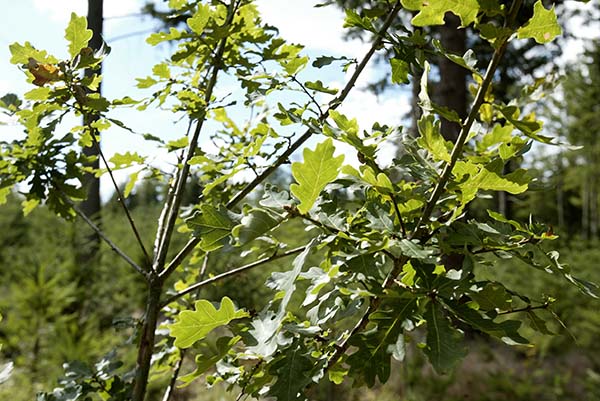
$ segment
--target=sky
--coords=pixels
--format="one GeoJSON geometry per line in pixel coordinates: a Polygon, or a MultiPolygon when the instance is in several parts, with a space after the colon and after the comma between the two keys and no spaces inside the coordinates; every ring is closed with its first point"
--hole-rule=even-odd
{"type": "MultiPolygon", "coordinates": [[[[150,75],[152,67],[168,55],[168,48],[153,48],[144,41],[148,34],[157,29],[158,24],[150,19],[136,16],[145,0],[104,0],[104,38],[113,50],[103,65],[103,92],[108,99],[128,95],[138,99],[145,94],[135,88],[135,78],[150,75]]],[[[60,58],[66,58],[66,42],[64,38],[64,30],[73,11],[82,16],[86,14],[87,0],[19,0],[4,8],[0,20],[3,28],[0,32],[0,94],[11,92],[21,95],[32,88],[26,81],[25,74],[9,62],[10,54],[8,47],[11,43],[30,41],[36,48],[45,49],[60,58]]],[[[343,13],[335,7],[315,8],[316,0],[258,0],[257,4],[265,21],[279,28],[281,36],[290,42],[303,44],[306,52],[311,58],[322,54],[360,59],[369,46],[359,40],[347,41],[342,38],[343,13]]],[[[344,114],[357,118],[362,129],[370,127],[375,120],[389,124],[399,124],[409,109],[409,100],[406,92],[390,91],[378,97],[363,89],[364,85],[382,72],[371,64],[367,69],[341,109],[344,114]]],[[[125,122],[139,132],[147,132],[168,140],[182,137],[186,129],[183,122],[177,122],[170,113],[159,110],[146,111],[143,115],[133,110],[121,110],[111,116],[125,122]]],[[[108,157],[115,153],[133,149],[151,157],[154,163],[163,164],[169,160],[163,159],[159,152],[149,147],[139,138],[117,128],[104,132],[102,140],[103,150],[108,157]]],[[[308,75],[307,79],[320,79],[332,86],[341,88],[346,79],[343,73],[333,73],[318,69],[318,75],[308,75]]],[[[0,117],[5,124],[0,126],[0,140],[10,140],[22,134],[22,129],[13,121],[0,117]]],[[[575,62],[584,45],[579,41],[573,41],[567,47],[563,63],[575,62]]],[[[581,37],[598,37],[598,27],[587,27],[576,20],[568,22],[573,25],[581,37]]],[[[379,157],[389,160],[395,150],[391,146],[384,149],[379,157]]],[[[353,153],[342,147],[339,151],[345,153],[347,161],[351,163],[356,159],[353,153]]],[[[103,194],[105,198],[111,194],[110,184],[102,180],[103,194]]],[[[118,174],[120,180],[126,179],[127,171],[118,174]]],[[[72,125],[79,124],[73,119],[72,125]]]]}

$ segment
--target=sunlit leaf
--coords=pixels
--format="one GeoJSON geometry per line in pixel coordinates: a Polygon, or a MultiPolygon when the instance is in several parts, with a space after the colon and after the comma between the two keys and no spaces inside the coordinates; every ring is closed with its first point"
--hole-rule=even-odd
{"type": "Polygon", "coordinates": [[[554,38],[562,33],[562,29],[558,23],[556,15],[554,11],[554,6],[549,10],[545,8],[541,0],[538,0],[534,5],[534,12],[533,16],[526,25],[518,29],[517,34],[518,38],[533,38],[538,43],[543,44],[552,41],[554,38]]]}
{"type": "Polygon", "coordinates": [[[302,213],[307,213],[311,208],[325,186],[337,178],[344,159],[343,155],[333,157],[335,149],[332,139],[328,139],[322,143],[317,145],[316,149],[313,151],[307,148],[303,151],[304,158],[304,162],[297,162],[292,164],[292,174],[298,183],[290,186],[292,192],[301,202],[298,206],[298,210],[302,213]]]}
{"type": "Polygon", "coordinates": [[[228,297],[224,297],[221,301],[220,309],[216,309],[211,302],[204,300],[197,301],[193,311],[189,310],[182,311],[177,317],[176,322],[169,325],[171,337],[175,337],[174,345],[181,348],[187,348],[191,346],[196,342],[204,338],[210,332],[216,328],[226,325],[233,320],[249,316],[248,313],[242,310],[235,310],[234,304],[228,297]]]}
{"type": "Polygon", "coordinates": [[[86,17],[78,17],[75,13],[71,13],[71,18],[68,26],[65,32],[65,38],[69,43],[69,52],[71,57],[75,57],[82,49],[88,46],[88,41],[92,38],[93,34],[92,30],[87,29],[87,21],[86,17]]]}

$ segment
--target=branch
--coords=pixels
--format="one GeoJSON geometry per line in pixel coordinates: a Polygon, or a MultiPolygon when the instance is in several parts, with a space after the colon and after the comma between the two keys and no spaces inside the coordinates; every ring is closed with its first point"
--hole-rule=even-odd
{"type": "Polygon", "coordinates": [[[497,313],[498,316],[503,315],[513,314],[514,313],[527,312],[540,309],[548,309],[551,304],[550,302],[546,302],[542,304],[535,306],[528,305],[525,307],[506,311],[502,311],[497,313]]]}
{"type": "Polygon", "coordinates": [[[324,114],[322,109],[320,105],[317,101],[315,97],[311,94],[303,83],[299,81],[295,75],[291,75],[291,79],[298,84],[303,92],[309,97],[311,101],[317,108],[319,112],[320,117],[324,114]]]}
{"type": "MultiPolygon", "coordinates": [[[[494,77],[495,72],[506,50],[510,36],[503,37],[502,45],[494,51],[493,56],[489,63],[484,79],[478,90],[465,123],[463,124],[455,145],[452,150],[450,162],[446,165],[438,182],[428,202],[424,211],[415,228],[415,230],[411,238],[418,238],[424,234],[422,224],[428,221],[446,185],[450,178],[452,171],[462,152],[463,147],[468,137],[470,130],[485,99],[485,95],[494,77]]],[[[517,0],[512,3],[507,15],[504,26],[510,28],[518,13],[521,7],[523,0],[517,0]]]]}
{"type": "Polygon", "coordinates": [[[222,280],[226,278],[254,268],[275,260],[279,259],[299,253],[305,250],[307,246],[302,246],[280,254],[275,253],[274,255],[256,261],[248,264],[228,271],[208,279],[202,281],[191,286],[186,289],[179,292],[169,298],[161,304],[161,308],[188,294],[205,286],[222,280]]]}
{"type": "MultiPolygon", "coordinates": [[[[363,316],[361,318],[346,337],[346,339],[339,345],[337,345],[334,354],[330,357],[325,366],[323,372],[327,372],[346,352],[350,346],[350,341],[356,334],[365,329],[369,321],[370,316],[377,310],[383,300],[384,297],[376,296],[371,298],[369,305],[363,316]]],[[[382,286],[385,290],[395,283],[395,278],[401,271],[403,266],[410,258],[403,256],[401,258],[394,260],[394,266],[392,270],[388,275],[382,286]]]]}
{"type": "MultiPolygon", "coordinates": [[[[157,255],[163,239],[166,227],[165,227],[169,211],[171,209],[177,185],[178,176],[177,173],[177,167],[169,184],[166,198],[158,220],[157,229],[153,249],[154,255],[157,255]]],[[[188,137],[192,126],[192,120],[190,120],[186,132],[186,137],[188,137]]],[[[178,155],[178,164],[181,164],[183,157],[183,153],[180,155],[178,155]]]]}
{"type": "Polygon", "coordinates": [[[509,42],[506,39],[503,44],[494,52],[493,57],[489,64],[483,81],[479,88],[466,121],[462,126],[461,130],[451,153],[451,160],[446,164],[439,180],[435,187],[417,224],[414,232],[411,238],[420,238],[424,233],[422,225],[428,221],[451,176],[453,168],[461,155],[465,143],[468,137],[471,128],[484,101],[486,93],[494,77],[495,72],[504,53],[509,42]]]}
{"type": "Polygon", "coordinates": [[[179,376],[179,373],[183,363],[186,353],[186,349],[180,349],[180,358],[177,362],[172,376],[168,386],[166,389],[162,399],[162,401],[170,401],[172,393],[175,388],[176,382],[179,376]]]}
{"type": "MultiPolygon", "coordinates": [[[[171,238],[182,200],[186,182],[189,175],[190,168],[189,161],[194,155],[197,148],[199,136],[206,119],[206,108],[205,108],[197,123],[185,155],[182,166],[176,181],[176,186],[172,203],[167,211],[163,235],[159,245],[151,268],[156,272],[160,271],[164,264],[166,259],[171,238]]],[[[222,68],[222,58],[224,54],[228,37],[226,35],[219,43],[213,63],[208,84],[207,85],[204,98],[205,104],[209,105],[216,84],[218,75],[222,68]]],[[[231,25],[237,10],[240,4],[240,0],[231,3],[231,7],[228,11],[227,19],[223,25],[225,27],[231,25]]]]}
{"type": "Polygon", "coordinates": [[[407,233],[399,207],[397,201],[397,200],[394,194],[391,194],[390,196],[394,209],[395,212],[400,224],[402,235],[405,239],[407,237],[407,233]]]}
{"type": "Polygon", "coordinates": [[[124,202],[124,198],[116,181],[113,173],[107,161],[95,136],[93,131],[91,135],[95,147],[96,147],[98,152],[106,167],[112,182],[115,190],[117,194],[117,200],[121,205],[125,213],[131,228],[142,251],[142,252],[148,263],[150,262],[150,257],[145,248],[142,240],[138,230],[128,208],[124,202]]]}
{"type": "Polygon", "coordinates": [[[81,217],[107,244],[112,250],[122,258],[138,272],[142,275],[147,279],[147,273],[134,261],[112,241],[108,237],[90,218],[85,215],[77,205],[68,198],[65,197],[65,199],[73,208],[79,217],[81,217]]]}

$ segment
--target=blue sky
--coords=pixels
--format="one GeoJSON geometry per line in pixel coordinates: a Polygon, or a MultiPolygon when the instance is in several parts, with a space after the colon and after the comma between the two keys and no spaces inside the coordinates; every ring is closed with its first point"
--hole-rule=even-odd
{"type": "MultiPolygon", "coordinates": [[[[0,18],[3,28],[0,32],[0,94],[11,92],[21,95],[32,88],[26,81],[23,72],[9,62],[10,54],[8,47],[11,43],[30,41],[35,47],[47,50],[60,58],[65,58],[66,52],[64,31],[72,11],[85,16],[87,5],[87,0],[19,0],[4,8],[0,18]]],[[[113,50],[103,66],[103,90],[108,99],[126,95],[138,98],[144,95],[135,86],[135,78],[149,75],[153,66],[169,54],[167,48],[154,48],[144,42],[147,34],[135,35],[120,39],[114,39],[136,32],[149,32],[158,25],[149,18],[124,17],[138,12],[145,0],[105,0],[105,14],[104,37],[113,50]]],[[[265,21],[278,27],[282,36],[289,41],[305,45],[307,54],[313,57],[323,54],[361,58],[368,46],[359,41],[346,42],[342,37],[343,14],[334,7],[314,9],[315,0],[257,0],[265,21]]],[[[368,81],[381,73],[376,67],[369,67],[341,110],[348,115],[357,118],[362,128],[369,127],[375,120],[390,124],[398,124],[408,109],[408,97],[400,91],[392,91],[378,98],[360,88],[368,81]]],[[[139,132],[148,132],[166,139],[175,139],[183,136],[185,130],[184,123],[175,124],[174,116],[159,110],[151,110],[141,113],[131,110],[123,110],[112,116],[125,122],[139,132]]],[[[107,156],[132,149],[155,158],[155,163],[162,165],[169,161],[140,139],[119,129],[111,129],[103,135],[103,148],[107,156]]],[[[346,77],[341,73],[333,73],[319,70],[304,77],[308,79],[320,79],[333,86],[342,87],[346,77]]],[[[22,134],[22,128],[4,118],[5,125],[0,125],[0,138],[6,140],[22,134]]],[[[575,61],[582,47],[580,42],[573,42],[568,46],[564,62],[575,61]]],[[[598,27],[586,27],[575,21],[570,21],[583,37],[598,36],[598,27]]],[[[393,147],[387,147],[381,158],[389,158],[393,152],[393,147]]],[[[111,192],[108,183],[103,181],[103,192],[105,196],[111,192]]],[[[350,152],[346,152],[349,163],[354,157],[350,152]]],[[[126,173],[120,173],[119,178],[124,179],[126,173]]],[[[73,119],[73,125],[79,123],[73,119]]]]}

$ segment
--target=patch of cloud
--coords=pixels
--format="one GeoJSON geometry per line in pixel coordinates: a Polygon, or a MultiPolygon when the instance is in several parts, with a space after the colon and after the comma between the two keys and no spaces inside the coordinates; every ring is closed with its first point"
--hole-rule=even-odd
{"type": "Polygon", "coordinates": [[[301,44],[310,49],[328,52],[335,55],[345,55],[351,57],[361,57],[365,52],[369,45],[358,40],[344,41],[342,28],[344,20],[344,16],[340,9],[333,6],[316,8],[315,5],[321,2],[312,0],[296,1],[266,0],[258,0],[257,5],[264,21],[278,28],[281,36],[291,42],[301,44]]]}
{"type": "MultiPolygon", "coordinates": [[[[87,3],[83,1],[65,0],[55,0],[51,1],[45,0],[33,0],[33,4],[34,8],[51,20],[55,22],[65,23],[69,21],[71,12],[75,12],[79,15],[86,15],[87,11],[87,3]]],[[[123,15],[139,11],[142,5],[139,0],[104,0],[104,17],[106,18],[123,15]]]]}

